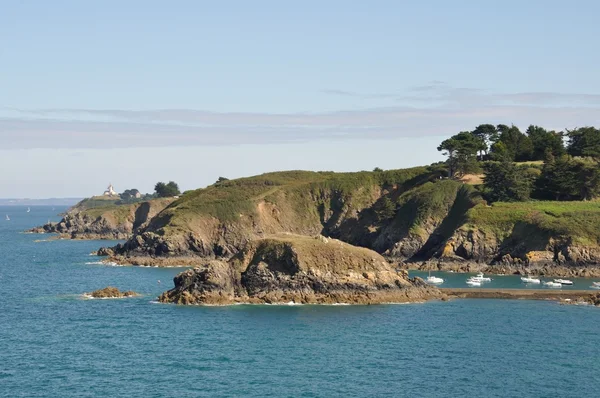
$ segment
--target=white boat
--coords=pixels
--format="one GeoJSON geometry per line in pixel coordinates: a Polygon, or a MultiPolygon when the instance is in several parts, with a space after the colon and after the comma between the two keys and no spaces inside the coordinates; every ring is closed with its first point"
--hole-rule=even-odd
{"type": "Polygon", "coordinates": [[[27,213],[29,213],[31,211],[29,207],[27,209],[27,213]]]}
{"type": "Polygon", "coordinates": [[[440,284],[444,283],[444,280],[445,279],[434,276],[429,276],[426,278],[426,282],[432,284],[440,284]]]}
{"type": "Polygon", "coordinates": [[[431,276],[431,271],[430,271],[428,276],[425,281],[430,284],[440,284],[444,283],[444,279],[435,276],[431,276]]]}
{"type": "Polygon", "coordinates": [[[9,215],[7,213],[6,216],[6,221],[10,221],[9,215]]]}
{"type": "Polygon", "coordinates": [[[485,277],[483,273],[480,272],[475,276],[470,277],[469,280],[471,280],[481,282],[490,282],[492,279],[488,277],[485,277]]]}
{"type": "Polygon", "coordinates": [[[562,286],[562,284],[558,282],[552,281],[547,281],[543,282],[544,285],[550,287],[557,288],[561,288],[562,286]]]}
{"type": "Polygon", "coordinates": [[[539,284],[541,283],[539,279],[537,278],[530,277],[526,276],[527,277],[521,277],[521,281],[524,283],[539,284]]]}
{"type": "Polygon", "coordinates": [[[554,279],[554,282],[559,283],[562,285],[573,285],[573,281],[564,279],[554,279]]]}
{"type": "Polygon", "coordinates": [[[470,279],[469,279],[466,281],[467,285],[477,287],[481,286],[481,281],[470,279]]]}
{"type": "Polygon", "coordinates": [[[600,282],[592,282],[592,285],[595,286],[600,287],[600,282]]]}

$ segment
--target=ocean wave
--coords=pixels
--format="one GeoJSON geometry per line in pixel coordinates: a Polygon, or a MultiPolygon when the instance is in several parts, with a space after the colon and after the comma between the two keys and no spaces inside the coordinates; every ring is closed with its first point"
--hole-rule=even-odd
{"type": "Polygon", "coordinates": [[[85,262],[86,265],[105,265],[113,267],[121,267],[126,266],[115,262],[96,261],[91,261],[89,262],[85,262]]]}
{"type": "Polygon", "coordinates": [[[113,297],[93,297],[92,295],[84,293],[77,296],[81,299],[88,300],[103,300],[122,299],[133,298],[142,296],[141,294],[137,296],[133,296],[113,297]]]}
{"type": "Polygon", "coordinates": [[[130,298],[128,297],[93,297],[92,295],[86,294],[82,294],[79,296],[83,299],[88,300],[104,300],[119,299],[130,298]]]}

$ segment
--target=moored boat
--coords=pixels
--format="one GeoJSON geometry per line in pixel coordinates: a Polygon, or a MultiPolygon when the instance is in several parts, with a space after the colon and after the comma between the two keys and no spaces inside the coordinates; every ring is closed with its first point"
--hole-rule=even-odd
{"type": "Polygon", "coordinates": [[[554,279],[554,282],[559,283],[562,285],[573,285],[573,281],[564,279],[554,279]]]}
{"type": "Polygon", "coordinates": [[[556,288],[561,288],[562,286],[562,284],[558,282],[554,281],[547,281],[543,282],[544,285],[549,287],[556,288]]]}
{"type": "Polygon", "coordinates": [[[425,281],[430,284],[440,284],[444,283],[444,279],[439,277],[433,276],[431,275],[431,271],[429,271],[429,274],[425,281]]]}
{"type": "Polygon", "coordinates": [[[539,279],[537,278],[530,277],[528,276],[524,276],[526,277],[521,277],[521,281],[524,283],[536,284],[540,284],[541,283],[539,279]]]}
{"type": "Polygon", "coordinates": [[[428,276],[425,281],[428,283],[433,284],[440,284],[444,283],[444,280],[445,279],[434,276],[428,276]]]}

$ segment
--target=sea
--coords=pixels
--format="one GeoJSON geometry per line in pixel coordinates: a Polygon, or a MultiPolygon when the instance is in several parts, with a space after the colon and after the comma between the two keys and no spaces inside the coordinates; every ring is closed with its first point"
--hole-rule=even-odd
{"type": "MultiPolygon", "coordinates": [[[[156,303],[157,295],[173,286],[172,279],[182,268],[119,267],[100,264],[89,252],[116,242],[49,240],[50,236],[22,233],[25,229],[57,219],[64,208],[12,206],[0,208],[0,397],[579,397],[600,395],[600,308],[585,306],[567,306],[548,301],[470,299],[397,305],[346,306],[288,305],[183,306],[156,303]],[[143,294],[139,297],[124,299],[85,299],[83,294],[109,285],[143,294]]],[[[522,287],[515,277],[494,277],[494,282],[503,287],[522,287]]],[[[464,287],[465,274],[445,275],[454,287],[464,287]]],[[[577,280],[577,287],[589,286],[590,280],[577,280]]]]}

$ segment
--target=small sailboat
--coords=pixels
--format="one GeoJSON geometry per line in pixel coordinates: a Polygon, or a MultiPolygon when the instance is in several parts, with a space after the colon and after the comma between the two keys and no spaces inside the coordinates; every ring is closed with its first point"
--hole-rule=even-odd
{"type": "Polygon", "coordinates": [[[435,276],[431,276],[431,271],[429,271],[429,275],[426,279],[426,282],[430,284],[440,284],[444,283],[444,279],[435,276]]]}
{"type": "Polygon", "coordinates": [[[29,213],[31,210],[29,206],[27,209],[27,213],[29,213]]]}
{"type": "Polygon", "coordinates": [[[6,221],[10,221],[10,218],[8,214],[6,214],[6,221]]]}

